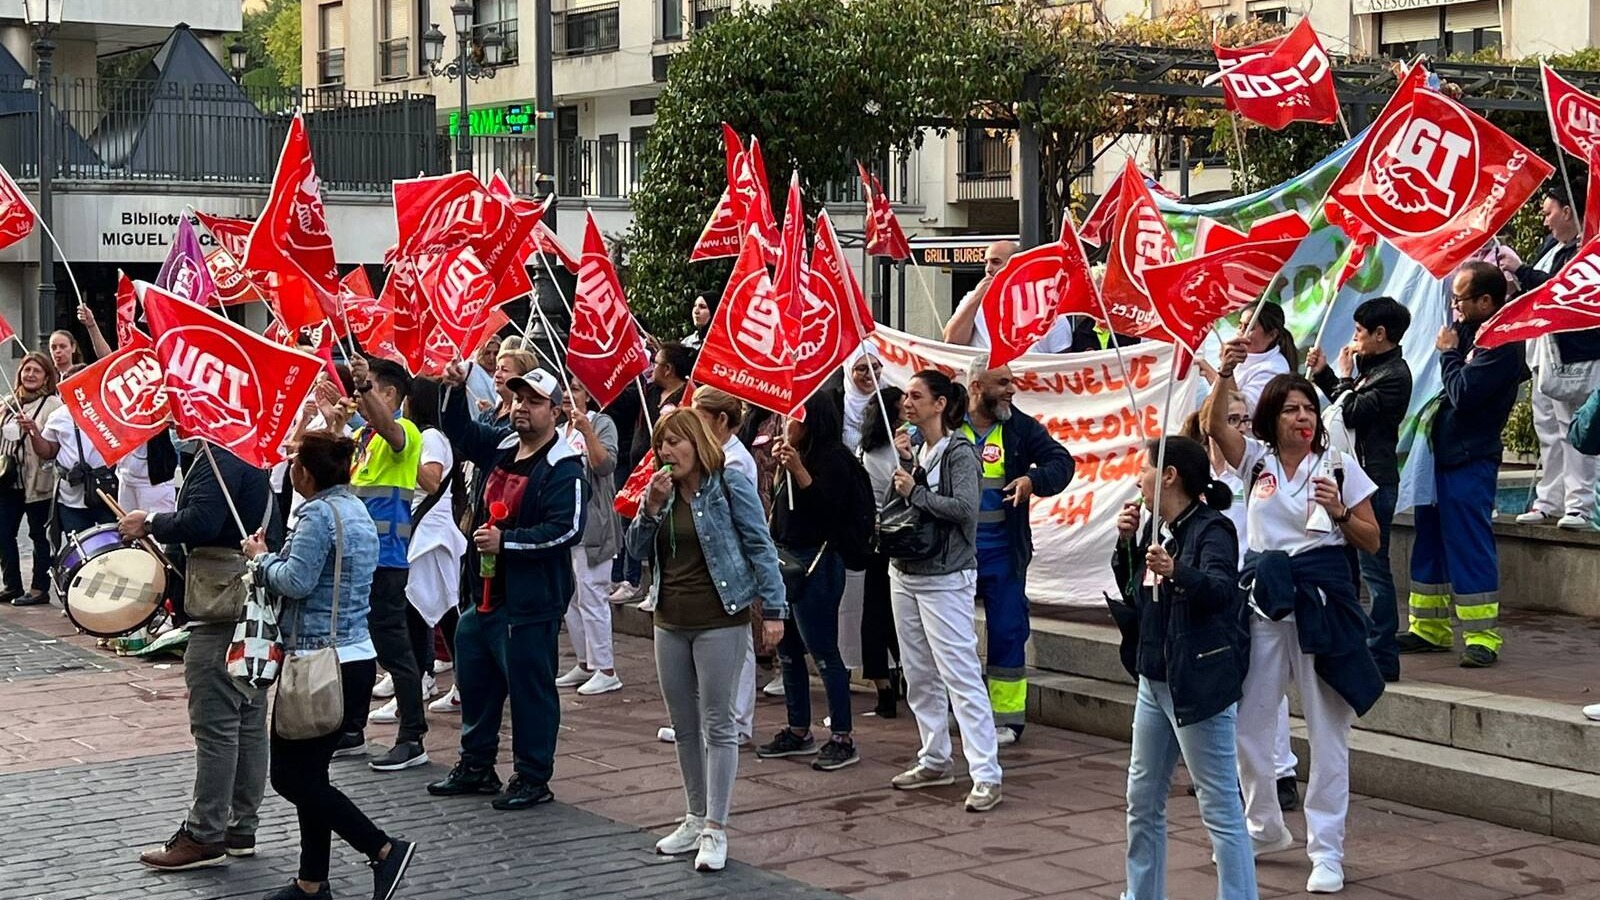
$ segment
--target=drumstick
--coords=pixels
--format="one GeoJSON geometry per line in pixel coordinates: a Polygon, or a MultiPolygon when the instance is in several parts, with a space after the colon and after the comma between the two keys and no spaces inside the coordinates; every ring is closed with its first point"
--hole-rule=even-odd
{"type": "MultiPolygon", "coordinates": [[[[162,565],[176,575],[181,574],[167,556],[151,538],[143,537],[135,541],[145,550],[155,556],[162,565]]],[[[127,514],[117,501],[106,493],[103,489],[96,488],[96,493],[104,504],[116,514],[119,520],[127,514]]]]}

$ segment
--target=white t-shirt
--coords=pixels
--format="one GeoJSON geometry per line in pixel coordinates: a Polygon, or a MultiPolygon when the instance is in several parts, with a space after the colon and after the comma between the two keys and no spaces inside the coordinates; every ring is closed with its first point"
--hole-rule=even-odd
{"type": "Polygon", "coordinates": [[[913,457],[916,465],[922,467],[926,474],[926,485],[931,490],[936,490],[939,485],[944,453],[947,448],[950,439],[949,435],[945,435],[936,443],[930,446],[925,445],[919,450],[914,452],[913,457]]]}
{"type": "Polygon", "coordinates": [[[736,435],[730,435],[722,447],[725,458],[725,469],[730,471],[741,472],[749,479],[752,485],[758,484],[758,468],[753,456],[736,435]]]}
{"type": "Polygon", "coordinates": [[[1262,353],[1251,353],[1235,368],[1235,383],[1239,391],[1244,395],[1247,409],[1253,415],[1265,386],[1275,377],[1291,372],[1288,361],[1276,347],[1262,353]]]}
{"type": "Polygon", "coordinates": [[[1213,478],[1232,489],[1233,502],[1224,514],[1235,526],[1239,547],[1239,557],[1241,566],[1248,548],[1248,512],[1245,500],[1244,481],[1234,472],[1225,468],[1222,472],[1213,472],[1213,478]]]}
{"type": "Polygon", "coordinates": [[[149,474],[147,461],[148,451],[148,444],[140,444],[118,461],[115,467],[120,482],[132,482],[139,485],[149,485],[149,474]]]}
{"type": "MultiPolygon", "coordinates": [[[[444,525],[449,526],[451,520],[452,490],[449,477],[453,464],[453,453],[449,441],[439,429],[429,428],[422,432],[423,444],[419,467],[433,463],[437,463],[443,466],[442,494],[436,504],[425,519],[427,521],[442,515],[444,525]]],[[[418,509],[429,493],[420,490],[414,491],[412,509],[418,509]]]]}
{"type": "MultiPolygon", "coordinates": [[[[1028,352],[1035,353],[1060,353],[1071,349],[1073,338],[1073,324],[1070,315],[1060,315],[1055,319],[1050,329],[1028,352]]],[[[975,315],[972,335],[968,342],[968,346],[979,349],[989,349],[990,345],[986,323],[986,316],[980,304],[975,315]]],[[[961,305],[978,302],[975,289],[966,294],[961,301],[961,305]]]]}
{"type": "Polygon", "coordinates": [[[57,443],[60,449],[55,461],[63,475],[57,482],[58,500],[62,505],[80,509],[86,508],[84,484],[73,485],[68,483],[65,474],[80,462],[79,446],[81,441],[82,461],[93,467],[105,467],[105,462],[92,441],[82,435],[66,407],[62,406],[51,413],[40,432],[44,439],[57,443]]]}
{"type": "MultiPolygon", "coordinates": [[[[1257,439],[1246,437],[1246,448],[1240,465],[1233,473],[1247,483],[1258,462],[1265,461],[1247,503],[1248,547],[1255,552],[1286,551],[1291,556],[1320,547],[1339,546],[1346,544],[1341,528],[1335,526],[1326,534],[1311,533],[1305,530],[1315,495],[1311,480],[1321,467],[1321,455],[1312,454],[1303,459],[1292,478],[1285,473],[1277,455],[1257,439]]],[[[1338,454],[1336,463],[1345,470],[1341,494],[1344,505],[1354,507],[1375,493],[1377,488],[1352,455],[1338,454]]]]}

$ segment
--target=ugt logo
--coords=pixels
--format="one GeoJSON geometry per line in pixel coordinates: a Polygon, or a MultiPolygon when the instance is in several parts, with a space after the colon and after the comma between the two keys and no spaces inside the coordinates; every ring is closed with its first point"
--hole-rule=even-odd
{"type": "Polygon", "coordinates": [[[1370,160],[1366,171],[1376,189],[1378,203],[1369,198],[1365,201],[1372,214],[1394,233],[1421,235],[1437,230],[1462,213],[1477,190],[1480,175],[1477,144],[1472,123],[1443,102],[1424,103],[1419,90],[1419,99],[1392,119],[1384,134],[1379,134],[1373,146],[1381,148],[1370,160]]]}
{"type": "Polygon", "coordinates": [[[1552,305],[1563,308],[1581,310],[1592,314],[1600,312],[1600,267],[1592,257],[1575,261],[1563,271],[1559,277],[1551,282],[1550,301],[1552,305]]]}
{"type": "Polygon", "coordinates": [[[729,296],[728,308],[734,349],[744,362],[751,367],[771,371],[775,371],[786,367],[788,351],[783,329],[781,312],[774,297],[770,283],[765,281],[765,272],[757,267],[729,296]]]}
{"type": "Polygon", "coordinates": [[[1557,106],[1555,115],[1559,128],[1566,131],[1580,146],[1585,155],[1593,154],[1596,144],[1600,144],[1600,114],[1592,105],[1576,94],[1569,94],[1562,97],[1557,106]]]}
{"type": "Polygon", "coordinates": [[[191,426],[188,430],[197,431],[225,446],[234,447],[252,438],[256,426],[254,410],[262,409],[260,381],[251,360],[239,344],[211,329],[199,326],[182,326],[162,332],[160,348],[168,347],[165,386],[175,414],[191,426]]]}

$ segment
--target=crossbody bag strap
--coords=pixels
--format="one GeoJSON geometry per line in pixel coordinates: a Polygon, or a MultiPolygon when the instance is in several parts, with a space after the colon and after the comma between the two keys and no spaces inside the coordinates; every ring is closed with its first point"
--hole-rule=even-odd
{"type": "Polygon", "coordinates": [[[339,600],[342,587],[341,581],[342,567],[342,552],[343,536],[342,521],[335,506],[330,503],[330,508],[333,512],[335,535],[334,551],[335,555],[334,578],[329,641],[330,645],[336,645],[339,600]]]}

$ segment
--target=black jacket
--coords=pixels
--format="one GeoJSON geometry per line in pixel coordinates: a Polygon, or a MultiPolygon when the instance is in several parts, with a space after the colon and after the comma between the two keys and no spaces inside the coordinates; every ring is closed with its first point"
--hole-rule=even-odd
{"type": "MultiPolygon", "coordinates": [[[[216,547],[238,549],[243,539],[224,494],[224,486],[246,528],[253,531],[262,525],[271,496],[267,472],[245,463],[226,449],[212,445],[210,449],[222,478],[220,485],[204,451],[197,453],[185,473],[174,512],[152,514],[148,520],[152,537],[166,546],[167,553],[180,573],[186,569],[185,547],[216,547]]],[[[183,595],[181,579],[177,579],[170,592],[181,619],[183,595]]],[[[269,546],[278,546],[278,527],[271,528],[269,546]]]]}
{"type": "Polygon", "coordinates": [[[1357,458],[1363,470],[1380,486],[1394,486],[1399,484],[1399,467],[1397,453],[1399,430],[1409,407],[1413,385],[1411,372],[1399,348],[1386,353],[1358,360],[1356,373],[1360,378],[1339,379],[1328,365],[1314,375],[1316,386],[1333,401],[1348,392],[1352,395],[1343,403],[1343,422],[1355,437],[1357,458]]]}
{"type": "Polygon", "coordinates": [[[1334,546],[1313,549],[1291,556],[1281,550],[1247,554],[1240,581],[1261,613],[1276,622],[1293,613],[1301,652],[1312,655],[1317,676],[1351,705],[1358,716],[1364,715],[1383,694],[1385,683],[1366,642],[1372,624],[1360,605],[1345,548],[1334,546]]]}
{"type": "MultiPolygon", "coordinates": [[[[1025,475],[1031,478],[1034,497],[1048,497],[1058,495],[1070,485],[1075,472],[1075,460],[1038,420],[1020,410],[1014,410],[1011,419],[1003,424],[1002,434],[1006,484],[1025,475]]],[[[1024,577],[1033,555],[1029,506],[1006,504],[1005,509],[1006,533],[1018,577],[1024,577]]]]}
{"type": "Polygon", "coordinates": [[[1113,570],[1121,588],[1122,600],[1107,598],[1122,633],[1121,658],[1130,675],[1167,683],[1172,694],[1175,715],[1180,726],[1208,719],[1239,700],[1248,661],[1248,646],[1241,619],[1242,596],[1237,586],[1238,541],[1234,525],[1225,515],[1197,502],[1176,520],[1167,546],[1176,563],[1172,577],[1162,582],[1160,601],[1154,599],[1152,589],[1144,586],[1145,556],[1151,541],[1148,527],[1140,543],[1119,540],[1113,554],[1113,570]]]}
{"type": "MultiPolygon", "coordinates": [[[[1591,329],[1583,331],[1555,334],[1555,341],[1563,363],[1573,363],[1600,360],[1600,329],[1591,329]]],[[[1523,264],[1515,274],[1523,293],[1547,281],[1570,262],[1579,248],[1579,241],[1562,245],[1553,258],[1547,270],[1535,268],[1533,264],[1523,264]]],[[[1534,263],[1540,260],[1558,243],[1553,235],[1547,235],[1533,257],[1534,263]]]]}
{"type": "Polygon", "coordinates": [[[1459,322],[1454,325],[1460,340],[1458,347],[1441,354],[1441,375],[1443,383],[1443,399],[1432,428],[1431,441],[1438,469],[1449,469],[1480,461],[1499,461],[1503,453],[1502,432],[1517,398],[1520,384],[1531,376],[1525,361],[1524,343],[1516,340],[1491,350],[1475,349],[1473,342],[1479,324],[1459,322]]]}

